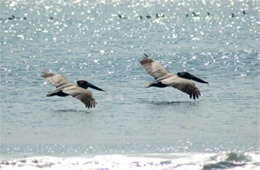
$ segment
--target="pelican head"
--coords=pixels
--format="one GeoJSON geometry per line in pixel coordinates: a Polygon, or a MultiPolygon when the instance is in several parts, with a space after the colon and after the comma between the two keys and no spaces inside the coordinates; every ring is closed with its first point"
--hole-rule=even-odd
{"type": "Polygon", "coordinates": [[[95,85],[92,84],[87,81],[83,80],[78,80],[77,83],[78,86],[86,89],[89,87],[95,89],[95,90],[104,91],[104,90],[100,88],[95,86],[95,85]]]}

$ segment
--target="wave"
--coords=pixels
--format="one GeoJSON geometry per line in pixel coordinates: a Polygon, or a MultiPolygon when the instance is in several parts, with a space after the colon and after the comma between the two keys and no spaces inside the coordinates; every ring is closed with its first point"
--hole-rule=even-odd
{"type": "Polygon", "coordinates": [[[74,169],[122,169],[126,170],[137,169],[155,169],[153,170],[170,169],[168,170],[174,169],[178,170],[179,169],[205,170],[218,169],[251,169],[251,170],[260,168],[260,153],[236,153],[233,152],[229,153],[223,153],[219,154],[207,153],[185,153],[163,154],[155,154],[133,155],[99,155],[83,157],[52,157],[46,156],[15,159],[3,160],[0,161],[0,169],[9,170],[17,170],[40,169],[56,170],[57,169],[61,170],[74,169]]]}
{"type": "Polygon", "coordinates": [[[259,153],[251,154],[245,153],[247,154],[238,153],[230,152],[232,153],[228,153],[211,157],[212,160],[211,160],[207,163],[203,165],[203,170],[220,169],[226,169],[235,168],[237,167],[241,169],[255,169],[260,167],[260,155],[259,153]]]}

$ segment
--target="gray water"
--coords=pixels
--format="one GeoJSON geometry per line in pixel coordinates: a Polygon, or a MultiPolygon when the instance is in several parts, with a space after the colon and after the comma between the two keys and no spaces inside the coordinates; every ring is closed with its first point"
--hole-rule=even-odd
{"type": "MultiPolygon", "coordinates": [[[[211,159],[212,153],[218,155],[223,153],[248,154],[254,157],[246,160],[254,160],[259,157],[259,133],[260,87],[259,70],[260,66],[259,43],[259,1],[255,0],[227,1],[223,0],[219,1],[200,0],[194,1],[182,0],[170,1],[151,0],[145,1],[125,1],[121,0],[101,1],[65,0],[53,1],[8,1],[0,0],[0,36],[1,52],[0,67],[1,71],[0,116],[0,138],[1,146],[0,155],[2,160],[47,156],[61,157],[66,158],[99,156],[119,154],[123,157],[133,154],[138,161],[140,157],[150,158],[145,154],[156,154],[160,158],[179,158],[179,152],[192,157],[194,152],[211,159]],[[208,85],[196,83],[202,94],[199,100],[193,101],[185,94],[173,88],[145,88],[145,83],[154,79],[144,71],[139,63],[144,53],[161,62],[171,72],[187,71],[209,82],[208,85]],[[45,70],[63,74],[69,81],[84,79],[104,89],[106,92],[91,90],[98,104],[95,109],[88,109],[79,101],[72,98],[46,97],[47,92],[55,88],[48,84],[39,76],[45,70]],[[193,11],[200,16],[191,16],[193,11]]],[[[189,164],[190,159],[185,156],[184,163],[189,164]]],[[[253,167],[259,167],[259,158],[257,163],[252,163],[253,167]]]]}

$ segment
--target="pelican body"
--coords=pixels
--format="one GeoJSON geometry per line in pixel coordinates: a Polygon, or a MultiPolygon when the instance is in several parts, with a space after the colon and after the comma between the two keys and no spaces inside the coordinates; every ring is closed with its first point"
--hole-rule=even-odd
{"type": "Polygon", "coordinates": [[[147,87],[157,87],[162,88],[169,87],[173,87],[183,92],[189,94],[190,98],[197,99],[201,94],[199,89],[198,89],[193,81],[195,81],[208,84],[209,83],[187,72],[180,72],[176,74],[172,73],[171,73],[165,69],[165,68],[160,62],[150,58],[145,54],[145,56],[140,62],[140,63],[145,69],[149,74],[155,78],[155,81],[152,82],[147,85],[147,87]]]}
{"type": "Polygon", "coordinates": [[[49,91],[47,95],[49,97],[54,96],[65,97],[70,95],[81,101],[83,103],[84,103],[87,108],[90,108],[95,107],[96,103],[95,99],[92,94],[90,90],[86,90],[89,88],[88,87],[101,91],[105,91],[104,90],[98,87],[97,87],[90,83],[84,80],[78,80],[76,84],[69,81],[65,79],[65,78],[63,75],[54,73],[42,72],[44,73],[40,76],[46,79],[49,83],[56,87],[56,89],[52,91],[49,91]]]}

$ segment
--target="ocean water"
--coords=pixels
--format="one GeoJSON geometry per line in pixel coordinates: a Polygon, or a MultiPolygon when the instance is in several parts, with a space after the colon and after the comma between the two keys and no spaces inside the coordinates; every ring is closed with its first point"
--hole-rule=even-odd
{"type": "Polygon", "coordinates": [[[59,0],[55,1],[39,0],[34,1],[16,0],[0,0],[0,48],[1,52],[0,65],[0,169],[106,169],[256,169],[260,168],[259,132],[260,110],[260,87],[259,20],[260,4],[258,0],[147,0],[143,1],[135,0],[59,0]],[[203,95],[197,100],[192,100],[185,94],[173,88],[145,88],[145,83],[154,79],[138,64],[144,53],[159,61],[171,72],[187,71],[209,82],[208,85],[196,83],[203,95]],[[62,74],[69,80],[74,81],[84,79],[105,90],[105,92],[91,90],[98,103],[95,109],[86,109],[82,103],[72,98],[46,97],[47,92],[55,88],[48,84],[39,76],[45,70],[62,74]]]}

